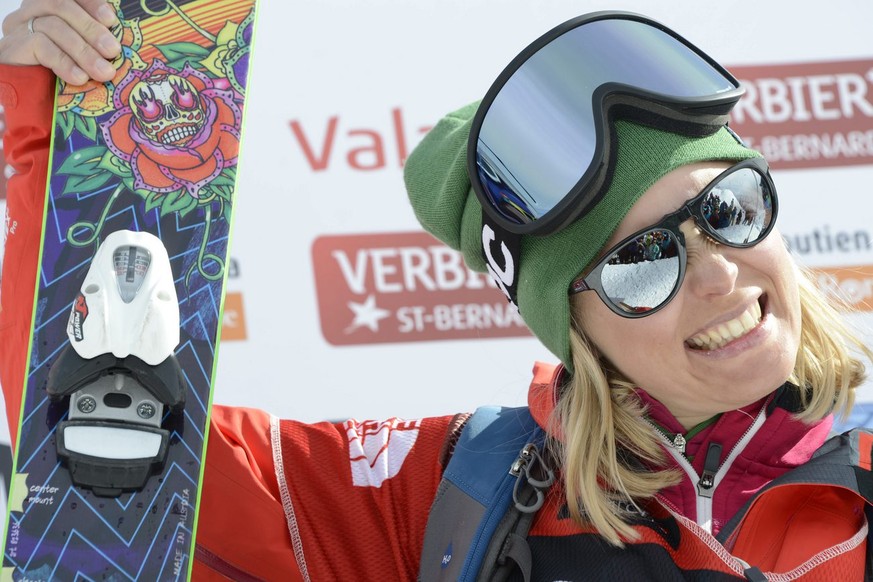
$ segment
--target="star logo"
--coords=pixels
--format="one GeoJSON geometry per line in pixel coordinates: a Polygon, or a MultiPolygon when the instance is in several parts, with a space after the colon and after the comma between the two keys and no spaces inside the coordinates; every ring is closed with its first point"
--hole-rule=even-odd
{"type": "Polygon", "coordinates": [[[364,303],[349,302],[347,305],[354,313],[354,319],[350,326],[344,332],[348,335],[364,325],[374,332],[379,332],[379,321],[391,315],[390,311],[376,307],[375,295],[369,295],[364,303]]]}

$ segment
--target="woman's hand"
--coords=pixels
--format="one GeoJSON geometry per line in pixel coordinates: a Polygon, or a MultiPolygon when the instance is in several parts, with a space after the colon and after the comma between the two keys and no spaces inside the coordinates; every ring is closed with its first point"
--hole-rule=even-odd
{"type": "Polygon", "coordinates": [[[114,78],[115,70],[110,61],[120,54],[120,44],[109,28],[119,23],[112,6],[103,0],[23,0],[21,6],[6,17],[2,24],[3,36],[0,40],[0,63],[20,65],[42,65],[53,70],[55,74],[69,84],[78,85],[83,84],[90,78],[104,82],[114,78]]]}

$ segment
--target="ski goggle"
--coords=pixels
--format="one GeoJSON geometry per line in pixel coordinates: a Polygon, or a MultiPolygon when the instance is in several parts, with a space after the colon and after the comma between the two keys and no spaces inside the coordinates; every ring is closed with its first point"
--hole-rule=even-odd
{"type": "Polygon", "coordinates": [[[711,58],[670,29],[641,15],[621,12],[597,12],[568,21],[539,38],[514,59],[491,86],[473,119],[468,145],[468,170],[474,190],[484,209],[497,225],[512,233],[546,235],[557,231],[592,208],[605,193],[614,143],[609,124],[612,113],[618,110],[623,118],[693,136],[710,135],[727,123],[729,112],[744,92],[735,78],[711,58]]]}
{"type": "Polygon", "coordinates": [[[776,192],[765,161],[759,157],[739,162],[720,174],[697,195],[678,210],[665,216],[658,222],[629,236],[608,250],[600,261],[584,276],[571,283],[570,294],[593,289],[612,311],[624,317],[637,318],[653,314],[666,305],[675,296],[683,280],[686,268],[686,253],[685,238],[678,225],[692,218],[702,232],[718,243],[735,248],[749,248],[762,241],[772,230],[777,214],[778,205],[776,192]]]}

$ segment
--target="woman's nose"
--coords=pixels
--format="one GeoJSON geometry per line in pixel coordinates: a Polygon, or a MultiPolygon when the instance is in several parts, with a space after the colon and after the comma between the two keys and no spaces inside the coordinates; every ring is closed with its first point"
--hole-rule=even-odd
{"type": "Polygon", "coordinates": [[[693,293],[701,297],[726,295],[731,293],[735,288],[738,275],[738,266],[731,257],[735,249],[717,243],[697,227],[690,219],[680,226],[686,241],[687,264],[685,276],[685,283],[693,293]]]}

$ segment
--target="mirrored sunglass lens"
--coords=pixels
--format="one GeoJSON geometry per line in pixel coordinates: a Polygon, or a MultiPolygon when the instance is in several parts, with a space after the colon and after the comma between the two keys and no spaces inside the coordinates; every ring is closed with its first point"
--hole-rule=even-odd
{"type": "Polygon", "coordinates": [[[609,19],[589,22],[568,31],[541,48],[515,71],[493,100],[481,124],[476,155],[480,183],[495,207],[509,219],[518,223],[531,222],[553,209],[570,191],[589,169],[595,153],[596,136],[592,94],[600,86],[608,82],[620,83],[668,96],[684,98],[716,95],[735,89],[734,84],[688,47],[667,33],[646,23],[632,20],[609,19]]]}
{"type": "Polygon", "coordinates": [[[749,168],[742,168],[724,177],[707,193],[702,201],[702,214],[715,235],[732,244],[743,245],[752,245],[759,241],[770,226],[773,218],[773,198],[768,184],[763,176],[758,172],[749,168]]]}
{"type": "Polygon", "coordinates": [[[601,285],[612,303],[627,313],[643,313],[659,306],[667,300],[677,283],[680,269],[678,242],[673,234],[665,230],[651,230],[624,245],[609,258],[601,273],[601,285]]]}

